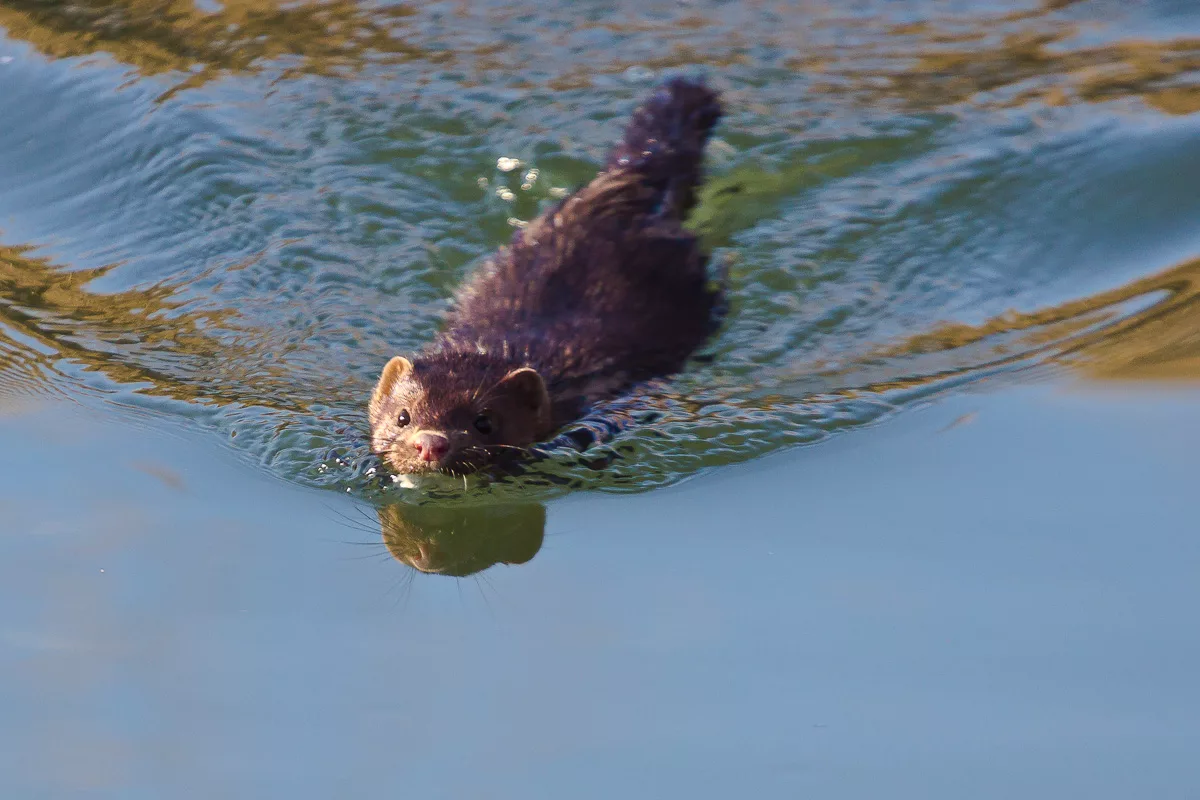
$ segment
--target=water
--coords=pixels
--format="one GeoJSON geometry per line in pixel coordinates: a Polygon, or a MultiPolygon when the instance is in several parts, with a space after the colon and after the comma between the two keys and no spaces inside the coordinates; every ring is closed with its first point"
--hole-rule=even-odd
{"type": "Polygon", "coordinates": [[[1190,3],[648,3],[360,5],[123,2],[2,4],[0,45],[0,424],[5,601],[0,616],[7,788],[18,796],[327,796],[406,787],[420,796],[582,796],[821,792],[831,796],[1193,795],[1198,639],[1191,633],[1199,564],[1189,503],[1200,345],[1200,8],[1190,3]],[[581,454],[560,447],[521,480],[404,488],[387,481],[366,449],[363,404],[383,362],[428,340],[455,284],[522,222],[594,173],[627,114],[664,74],[705,72],[729,105],[710,155],[711,181],[692,223],[732,271],[730,321],[688,372],[610,410],[647,422],[581,454]]]}

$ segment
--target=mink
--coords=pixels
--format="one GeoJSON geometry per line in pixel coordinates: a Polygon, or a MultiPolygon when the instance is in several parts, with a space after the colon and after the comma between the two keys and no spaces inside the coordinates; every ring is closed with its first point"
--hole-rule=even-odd
{"type": "Polygon", "coordinates": [[[435,341],[411,359],[396,355],[385,366],[369,404],[373,450],[399,473],[446,472],[461,475],[497,462],[551,436],[557,430],[640,383],[679,372],[720,323],[724,289],[708,275],[708,256],[696,236],[682,225],[695,203],[705,146],[723,111],[717,93],[702,83],[676,77],[662,86],[635,112],[597,177],[523,228],[462,285],[435,341]]]}

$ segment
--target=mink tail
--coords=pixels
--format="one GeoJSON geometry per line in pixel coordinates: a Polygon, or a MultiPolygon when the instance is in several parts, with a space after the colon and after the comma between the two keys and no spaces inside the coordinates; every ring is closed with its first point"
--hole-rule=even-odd
{"type": "Polygon", "coordinates": [[[634,113],[621,141],[610,154],[607,164],[608,171],[631,171],[639,174],[647,184],[661,192],[662,198],[659,213],[682,220],[695,205],[695,191],[702,179],[703,151],[713,129],[723,113],[717,93],[700,82],[676,77],[666,83],[634,113]]]}

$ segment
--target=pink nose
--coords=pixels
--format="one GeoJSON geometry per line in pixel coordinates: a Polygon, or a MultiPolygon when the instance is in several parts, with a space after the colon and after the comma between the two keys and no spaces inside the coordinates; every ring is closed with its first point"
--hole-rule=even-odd
{"type": "Polygon", "coordinates": [[[425,462],[439,461],[445,456],[449,449],[449,441],[445,436],[435,433],[421,432],[413,440],[413,447],[425,462]]]}

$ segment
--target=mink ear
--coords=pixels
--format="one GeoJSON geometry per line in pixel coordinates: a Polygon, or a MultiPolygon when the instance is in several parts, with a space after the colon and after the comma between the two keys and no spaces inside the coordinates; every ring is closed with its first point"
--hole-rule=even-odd
{"type": "Polygon", "coordinates": [[[382,401],[391,394],[397,384],[409,375],[412,369],[412,363],[404,357],[396,356],[389,360],[383,370],[371,400],[372,409],[377,408],[382,401]]]}
{"type": "Polygon", "coordinates": [[[510,372],[501,379],[499,386],[509,393],[520,402],[535,412],[540,421],[548,422],[550,417],[550,399],[543,379],[535,369],[528,367],[523,367],[510,372]]]}

